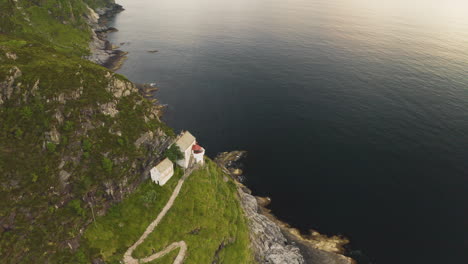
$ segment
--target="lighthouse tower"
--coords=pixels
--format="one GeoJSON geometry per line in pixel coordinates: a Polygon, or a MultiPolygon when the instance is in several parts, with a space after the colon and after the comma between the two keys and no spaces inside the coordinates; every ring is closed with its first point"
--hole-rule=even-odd
{"type": "Polygon", "coordinates": [[[196,163],[203,165],[204,163],[204,159],[205,149],[197,144],[194,144],[192,147],[192,154],[194,158],[196,163]]]}

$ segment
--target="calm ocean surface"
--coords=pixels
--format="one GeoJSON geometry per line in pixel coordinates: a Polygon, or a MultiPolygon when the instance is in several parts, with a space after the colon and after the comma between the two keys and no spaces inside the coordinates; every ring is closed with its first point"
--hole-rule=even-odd
{"type": "Polygon", "coordinates": [[[468,1],[456,0],[180,0],[117,0],[127,9],[113,21],[119,32],[109,35],[113,43],[129,42],[121,48],[131,53],[120,72],[136,82],[156,82],[160,88],[158,96],[161,102],[169,105],[165,119],[173,128],[190,130],[212,157],[218,152],[237,149],[247,150],[250,154],[246,162],[247,184],[258,195],[273,197],[272,210],[280,218],[303,230],[316,229],[327,234],[342,234],[350,238],[354,255],[378,264],[468,264],[468,1]],[[146,51],[156,49],[160,52],[152,54],[146,51]]]}

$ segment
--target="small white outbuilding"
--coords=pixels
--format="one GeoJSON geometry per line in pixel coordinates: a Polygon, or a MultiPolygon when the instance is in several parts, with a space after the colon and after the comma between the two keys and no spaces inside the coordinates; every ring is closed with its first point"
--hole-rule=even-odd
{"type": "Polygon", "coordinates": [[[172,162],[167,158],[164,159],[164,160],[160,162],[157,166],[153,167],[150,172],[152,181],[162,186],[163,185],[173,176],[174,172],[174,166],[172,162]]]}

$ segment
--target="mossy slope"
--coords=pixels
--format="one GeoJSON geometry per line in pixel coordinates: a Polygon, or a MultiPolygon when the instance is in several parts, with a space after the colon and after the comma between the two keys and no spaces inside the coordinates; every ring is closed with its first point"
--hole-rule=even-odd
{"type": "MultiPolygon", "coordinates": [[[[0,263],[89,263],[94,259],[117,260],[122,249],[136,237],[154,212],[148,212],[146,204],[157,210],[170,192],[170,184],[161,189],[145,182],[132,197],[146,197],[143,203],[124,199],[137,188],[147,174],[147,170],[162,158],[162,153],[174,137],[172,130],[159,121],[159,109],[141,97],[134,85],[124,77],[113,73],[102,67],[81,58],[87,54],[91,31],[85,20],[88,5],[94,8],[110,4],[113,0],[0,0],[0,263]],[[131,216],[137,225],[122,233],[108,233],[115,228],[113,220],[116,215],[126,221],[131,216]],[[123,215],[114,208],[107,214],[109,207],[124,200],[122,207],[129,211],[123,215]],[[96,228],[103,236],[93,238],[89,230],[84,240],[83,235],[87,227],[96,228]],[[95,216],[99,219],[97,227],[92,224],[95,216]]],[[[167,240],[183,238],[189,245],[189,263],[201,263],[215,256],[216,248],[224,241],[230,242],[216,256],[223,263],[244,263],[250,256],[245,226],[231,183],[220,181],[221,175],[211,163],[206,172],[197,172],[198,176],[188,182],[180,199],[181,205],[173,208],[173,214],[181,214],[187,222],[177,222],[174,229],[165,229],[167,240]],[[200,227],[200,234],[193,241],[187,234],[176,231],[200,227]],[[192,210],[191,218],[187,218],[186,210],[192,210]],[[202,179],[209,189],[203,189],[202,179]]],[[[137,254],[146,253],[149,247],[145,243],[137,254]]],[[[150,246],[161,247],[160,243],[150,246]]]]}

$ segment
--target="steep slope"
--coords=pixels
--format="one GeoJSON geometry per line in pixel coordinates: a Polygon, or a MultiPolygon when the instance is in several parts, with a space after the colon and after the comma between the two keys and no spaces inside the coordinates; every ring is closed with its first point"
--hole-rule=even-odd
{"type": "MultiPolygon", "coordinates": [[[[159,121],[158,108],[140,96],[136,87],[125,78],[80,58],[86,54],[91,32],[83,16],[87,9],[85,1],[7,1],[2,0],[0,8],[1,16],[0,55],[0,263],[75,263],[78,240],[94,215],[103,215],[112,202],[119,201],[135,188],[143,179],[151,165],[158,161],[173,135],[172,130],[159,121]]],[[[105,1],[86,1],[94,6],[106,3],[105,1]]]]}
{"type": "MultiPolygon", "coordinates": [[[[171,190],[171,183],[162,188],[147,181],[149,169],[162,159],[165,151],[174,138],[174,132],[159,120],[160,108],[140,95],[136,86],[122,76],[84,59],[89,55],[89,43],[94,35],[90,26],[90,9],[112,5],[112,0],[0,0],[0,263],[87,263],[118,262],[123,256],[121,250],[141,234],[141,229],[157,211],[171,190]],[[129,220],[131,228],[121,233],[120,222],[129,220]],[[118,208],[124,208],[128,214],[121,215],[118,208]]],[[[168,217],[185,220],[165,230],[171,236],[188,236],[188,261],[192,263],[240,263],[247,263],[252,260],[246,224],[231,181],[221,174],[214,164],[210,163],[206,171],[202,170],[184,187],[182,195],[168,217]],[[186,234],[188,227],[194,234],[186,234]],[[190,216],[185,212],[192,209],[190,216]]],[[[145,245],[135,254],[146,253],[153,245],[145,245]]]]}
{"type": "Polygon", "coordinates": [[[75,57],[68,57],[40,44],[1,36],[0,41],[0,155],[0,171],[1,183],[0,196],[1,258],[7,257],[12,262],[53,258],[53,254],[74,249],[73,241],[81,235],[79,230],[91,220],[90,205],[96,214],[102,214],[110,202],[121,199],[141,181],[142,176],[161,155],[174,133],[158,120],[158,109],[140,96],[135,86],[123,77],[112,73],[101,67],[75,57]]]}
{"type": "MultiPolygon", "coordinates": [[[[253,263],[253,255],[251,254],[248,227],[237,197],[237,189],[233,180],[226,176],[216,164],[207,159],[207,164],[193,172],[186,180],[174,204],[158,226],[134,251],[133,257],[137,259],[146,257],[161,250],[176,241],[184,241],[187,245],[187,256],[184,263],[220,263],[233,264],[240,263],[244,264],[253,263]]],[[[143,233],[147,227],[157,216],[168,200],[177,182],[184,173],[179,168],[172,179],[162,187],[148,182],[142,184],[136,192],[123,202],[113,207],[107,215],[99,218],[85,233],[85,242],[88,247],[99,252],[106,263],[119,263],[122,259],[125,252],[143,233]]],[[[155,263],[172,263],[179,250],[175,250],[155,263]]]]}

